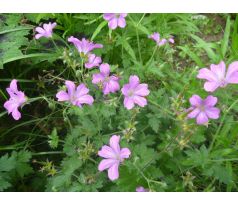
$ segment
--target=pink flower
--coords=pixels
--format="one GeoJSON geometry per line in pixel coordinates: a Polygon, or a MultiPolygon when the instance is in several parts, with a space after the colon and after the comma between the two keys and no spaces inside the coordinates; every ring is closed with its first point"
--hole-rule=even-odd
{"type": "Polygon", "coordinates": [[[136,188],[136,192],[148,192],[149,190],[144,188],[144,187],[141,186],[136,188]]]}
{"type": "Polygon", "coordinates": [[[13,118],[16,120],[19,120],[21,118],[21,114],[18,110],[18,108],[22,106],[27,100],[26,96],[25,96],[24,92],[18,90],[17,85],[17,80],[13,79],[10,84],[10,87],[6,89],[9,95],[10,95],[10,99],[4,103],[4,107],[8,112],[9,115],[11,113],[13,118]]]}
{"type": "Polygon", "coordinates": [[[204,100],[200,98],[201,97],[197,95],[193,95],[189,100],[192,107],[191,107],[187,110],[190,111],[187,117],[190,118],[196,118],[196,120],[197,124],[201,124],[201,125],[205,124],[205,126],[208,122],[209,118],[213,119],[217,119],[219,118],[220,110],[217,108],[213,106],[215,106],[217,102],[217,98],[210,95],[204,100]]]}
{"type": "Polygon", "coordinates": [[[120,136],[114,135],[110,138],[110,146],[104,145],[98,153],[99,157],[106,158],[102,160],[99,165],[98,168],[99,171],[103,171],[106,169],[108,169],[108,176],[111,181],[115,180],[119,178],[119,164],[123,162],[125,158],[129,158],[129,157],[131,153],[129,149],[127,148],[123,148],[121,149],[119,144],[120,138],[120,136]]]}
{"type": "Polygon", "coordinates": [[[153,40],[157,43],[158,46],[161,46],[167,43],[167,40],[165,38],[161,39],[160,38],[160,34],[156,32],[152,33],[154,34],[149,35],[149,38],[153,40]]]}
{"type": "Polygon", "coordinates": [[[201,79],[205,79],[206,81],[204,85],[204,89],[209,92],[213,92],[214,91],[219,87],[225,87],[229,84],[238,84],[238,61],[236,61],[230,64],[226,73],[226,66],[224,62],[222,60],[218,65],[212,64],[211,63],[210,70],[206,68],[203,68],[199,70],[199,75],[198,73],[197,78],[201,79]]]}
{"type": "Polygon", "coordinates": [[[171,43],[174,44],[175,40],[174,42],[174,37],[172,36],[167,40],[171,43]]]}
{"type": "Polygon", "coordinates": [[[68,42],[73,43],[74,45],[77,49],[79,53],[82,53],[86,55],[93,50],[98,48],[102,48],[104,46],[101,44],[94,44],[94,43],[89,41],[84,38],[81,40],[78,39],[72,36],[68,38],[68,42]]]}
{"type": "Polygon", "coordinates": [[[92,105],[92,104],[94,100],[92,96],[90,95],[88,95],[89,90],[84,84],[80,84],[76,89],[74,82],[70,81],[66,81],[65,84],[67,88],[68,92],[64,91],[59,91],[56,95],[56,96],[58,99],[58,101],[67,101],[74,105],[81,107],[82,107],[82,104],[87,104],[92,105]]]}
{"type": "Polygon", "coordinates": [[[93,78],[92,83],[95,84],[101,84],[102,86],[104,95],[111,93],[114,93],[120,89],[120,86],[118,82],[119,80],[119,78],[115,76],[110,76],[110,68],[109,64],[101,64],[99,70],[100,68],[100,73],[94,74],[93,73],[93,78]]]}
{"type": "Polygon", "coordinates": [[[94,54],[89,54],[88,57],[88,61],[89,62],[85,63],[85,67],[89,69],[93,68],[94,67],[98,67],[102,61],[101,58],[102,57],[99,57],[94,54]]]}
{"type": "Polygon", "coordinates": [[[168,40],[164,38],[162,39],[160,39],[160,34],[158,32],[154,32],[154,33],[148,36],[148,38],[149,38],[155,41],[159,47],[160,46],[165,45],[167,42],[174,43],[174,38],[172,35],[168,40]]]}
{"type": "Polygon", "coordinates": [[[43,28],[41,27],[36,27],[36,29],[35,30],[39,33],[35,35],[35,38],[38,39],[42,37],[44,37],[48,38],[52,37],[53,30],[57,25],[57,23],[53,23],[49,22],[48,24],[43,24],[43,28]]]}
{"type": "Polygon", "coordinates": [[[108,20],[108,24],[109,28],[113,29],[113,30],[117,28],[117,27],[124,28],[126,26],[126,22],[125,17],[128,15],[125,13],[118,14],[110,13],[105,13],[103,16],[103,17],[107,22],[108,20]]]}
{"type": "Polygon", "coordinates": [[[141,107],[145,107],[143,106],[147,105],[147,101],[145,97],[145,96],[149,95],[150,91],[148,89],[148,85],[146,84],[140,84],[138,76],[134,75],[129,77],[129,84],[125,84],[121,90],[124,96],[125,96],[124,101],[124,105],[128,110],[133,108],[135,105],[136,104],[140,106],[141,107]]]}

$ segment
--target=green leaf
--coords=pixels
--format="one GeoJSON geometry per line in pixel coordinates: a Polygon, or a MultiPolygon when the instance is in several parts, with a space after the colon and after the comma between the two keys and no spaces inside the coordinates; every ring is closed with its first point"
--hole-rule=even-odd
{"type": "Polygon", "coordinates": [[[9,182],[0,175],[0,191],[3,191],[8,188],[12,186],[9,182]]]}
{"type": "Polygon", "coordinates": [[[233,28],[231,44],[232,49],[233,53],[235,53],[236,55],[238,48],[238,16],[236,13],[236,18],[234,24],[233,23],[233,28]]]}
{"type": "Polygon", "coordinates": [[[107,25],[107,21],[102,21],[104,22],[101,22],[95,30],[91,38],[92,42],[98,34],[99,34],[103,27],[105,27],[107,25]]]}
{"type": "Polygon", "coordinates": [[[58,147],[59,139],[57,132],[57,130],[55,127],[49,136],[48,134],[49,141],[48,139],[48,142],[50,146],[50,147],[54,149],[58,147]]]}
{"type": "Polygon", "coordinates": [[[188,156],[183,163],[186,165],[195,166],[201,166],[203,169],[209,161],[209,152],[207,148],[206,149],[205,145],[202,145],[198,151],[198,149],[185,151],[188,156]]]}
{"type": "Polygon", "coordinates": [[[211,47],[211,44],[207,42],[204,41],[204,40],[197,36],[193,34],[190,34],[191,37],[195,40],[196,40],[197,44],[197,46],[205,50],[208,56],[212,61],[217,62],[220,60],[219,57],[220,56],[217,56],[211,47]]]}
{"type": "Polygon", "coordinates": [[[23,55],[15,56],[11,58],[5,59],[6,60],[2,63],[4,64],[14,61],[23,59],[32,58],[50,58],[55,56],[55,54],[47,53],[35,53],[33,54],[23,55]]]}
{"type": "Polygon", "coordinates": [[[12,157],[14,157],[16,161],[15,169],[17,173],[21,178],[30,173],[33,171],[31,167],[28,163],[30,161],[31,157],[31,153],[27,151],[23,151],[15,152],[15,150],[12,154],[12,157]]]}
{"type": "Polygon", "coordinates": [[[179,50],[180,49],[186,54],[200,67],[204,67],[204,63],[202,62],[200,57],[187,46],[186,45],[184,46],[178,46],[179,50]]]}
{"type": "Polygon", "coordinates": [[[152,129],[157,133],[158,133],[159,127],[160,122],[156,116],[155,118],[152,114],[152,116],[147,116],[149,117],[149,121],[148,122],[152,129]]]}
{"type": "Polygon", "coordinates": [[[6,154],[0,158],[0,172],[8,172],[12,170],[13,168],[14,170],[15,164],[15,159],[13,157],[9,157],[8,154],[6,154]]]}
{"type": "Polygon", "coordinates": [[[131,57],[133,61],[136,61],[136,56],[134,51],[131,46],[128,42],[128,41],[129,40],[124,37],[120,37],[117,42],[117,45],[122,45],[123,47],[128,53],[131,57]]]}
{"type": "Polygon", "coordinates": [[[231,27],[230,16],[227,17],[226,26],[223,39],[221,43],[221,48],[222,56],[224,59],[229,45],[229,39],[231,27]]]}

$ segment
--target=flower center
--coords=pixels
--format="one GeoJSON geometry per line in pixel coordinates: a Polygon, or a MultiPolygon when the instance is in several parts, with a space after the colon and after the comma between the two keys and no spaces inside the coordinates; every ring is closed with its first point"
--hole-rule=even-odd
{"type": "Polygon", "coordinates": [[[115,159],[121,161],[121,159],[120,155],[117,154],[115,157],[115,159]]]}
{"type": "Polygon", "coordinates": [[[220,80],[220,87],[226,87],[227,83],[225,79],[223,78],[221,79],[220,80]]]}
{"type": "Polygon", "coordinates": [[[104,82],[109,82],[110,81],[110,77],[108,75],[106,78],[105,76],[104,82]]]}
{"type": "Polygon", "coordinates": [[[200,111],[204,112],[205,111],[205,107],[206,106],[202,105],[200,106],[199,107],[200,111]]]}
{"type": "Polygon", "coordinates": [[[129,90],[128,92],[128,96],[131,97],[134,95],[134,91],[133,90],[129,90]]]}
{"type": "Polygon", "coordinates": [[[115,14],[115,17],[118,18],[120,17],[120,14],[115,14]]]}

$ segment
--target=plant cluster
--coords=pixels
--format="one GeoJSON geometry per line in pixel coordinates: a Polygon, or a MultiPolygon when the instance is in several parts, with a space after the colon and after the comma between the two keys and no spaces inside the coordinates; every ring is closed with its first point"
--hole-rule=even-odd
{"type": "Polygon", "coordinates": [[[204,40],[206,31],[213,37],[217,34],[205,29],[216,21],[210,17],[193,14],[100,14],[52,14],[2,15],[0,18],[3,29],[0,33],[0,52],[3,76],[2,83],[0,93],[4,99],[2,104],[4,109],[0,116],[0,137],[3,145],[0,149],[4,153],[0,159],[0,190],[55,191],[135,191],[140,192],[157,191],[237,191],[237,137],[238,130],[236,126],[237,120],[238,102],[236,98],[238,79],[238,55],[236,50],[238,39],[238,17],[231,15],[216,15],[212,17],[223,19],[224,23],[220,28],[219,40],[204,40]],[[9,88],[4,81],[10,81],[9,88]],[[230,64],[226,70],[226,62],[230,64]]]}

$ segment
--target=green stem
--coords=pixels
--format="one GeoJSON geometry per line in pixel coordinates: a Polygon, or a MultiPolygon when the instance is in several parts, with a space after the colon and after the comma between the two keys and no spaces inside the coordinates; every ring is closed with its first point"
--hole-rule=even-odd
{"type": "Polygon", "coordinates": [[[154,49],[151,57],[146,64],[146,66],[148,66],[154,57],[154,54],[155,56],[157,49],[158,51],[158,46],[156,45],[154,49]]]}
{"type": "Polygon", "coordinates": [[[60,53],[60,49],[59,48],[55,42],[53,38],[51,38],[51,40],[55,47],[58,52],[60,53]]]}
{"type": "Polygon", "coordinates": [[[136,29],[137,43],[138,49],[139,57],[141,65],[143,65],[141,54],[140,42],[137,26],[136,29]]]}
{"type": "Polygon", "coordinates": [[[225,119],[227,115],[230,111],[238,102],[238,100],[234,101],[231,105],[224,113],[223,117],[219,126],[214,136],[209,148],[209,152],[211,151],[217,138],[220,131],[223,125],[225,119]]]}
{"type": "Polygon", "coordinates": [[[44,96],[40,96],[42,97],[29,98],[26,103],[28,104],[39,100],[46,100],[46,97],[44,96]]]}
{"type": "Polygon", "coordinates": [[[146,181],[150,190],[151,190],[151,188],[149,180],[139,168],[133,163],[134,166],[138,171],[141,175],[146,181]]]}
{"type": "Polygon", "coordinates": [[[33,156],[44,155],[58,154],[66,154],[62,151],[53,151],[49,152],[44,152],[32,153],[33,156]]]}
{"type": "MultiPolygon", "coordinates": [[[[173,116],[175,114],[169,110],[165,108],[164,108],[155,102],[151,100],[148,100],[149,102],[157,107],[165,112],[166,112],[171,115],[173,116]]],[[[174,117],[173,119],[175,120],[174,117]]]]}
{"type": "Polygon", "coordinates": [[[0,118],[8,113],[6,112],[8,111],[3,111],[5,112],[0,113],[0,118]]]}
{"type": "Polygon", "coordinates": [[[139,21],[137,25],[138,26],[144,18],[146,14],[145,12],[139,21]]]}
{"type": "Polygon", "coordinates": [[[219,159],[215,160],[217,159],[211,160],[208,161],[216,162],[220,162],[233,161],[238,161],[238,158],[231,158],[227,159],[219,159]]]}

